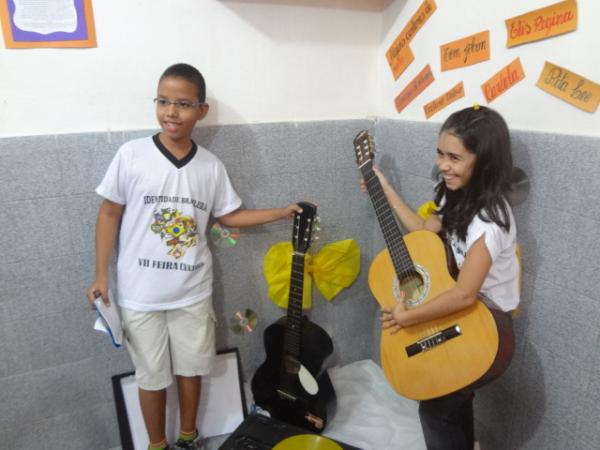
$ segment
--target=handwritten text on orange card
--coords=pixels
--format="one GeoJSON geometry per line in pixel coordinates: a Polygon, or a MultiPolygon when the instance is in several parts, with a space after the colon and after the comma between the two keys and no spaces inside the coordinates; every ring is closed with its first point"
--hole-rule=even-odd
{"type": "Polygon", "coordinates": [[[464,89],[464,85],[462,81],[461,81],[451,89],[439,97],[424,106],[424,110],[427,120],[436,113],[455,101],[465,96],[464,89]]]}
{"type": "Polygon", "coordinates": [[[575,73],[546,61],[542,72],[536,85],[543,90],[553,95],[562,99],[575,106],[588,112],[595,112],[600,102],[600,85],[589,80],[575,73]]]}
{"type": "Polygon", "coordinates": [[[576,0],[567,0],[518,16],[505,20],[505,24],[507,29],[507,47],[511,47],[551,37],[576,30],[578,17],[576,0]]]}
{"type": "Polygon", "coordinates": [[[490,59],[490,45],[489,30],[488,30],[445,44],[440,47],[441,66],[442,71],[458,68],[478,63],[490,59]]]}
{"type": "MultiPolygon", "coordinates": [[[[413,55],[409,48],[408,50],[408,45],[419,30],[425,23],[437,8],[437,6],[434,0],[424,0],[418,10],[414,13],[409,22],[402,30],[386,52],[386,57],[394,73],[392,62],[396,60],[402,52],[406,49],[411,53],[404,52],[405,55],[413,55]]],[[[399,75],[394,75],[396,80],[399,75]]]]}
{"type": "Polygon", "coordinates": [[[414,59],[414,56],[409,46],[405,46],[404,48],[391,59],[387,59],[390,66],[395,80],[397,80],[399,77],[406,69],[414,59]]]}
{"type": "Polygon", "coordinates": [[[519,58],[517,58],[504,68],[502,69],[481,86],[482,90],[487,102],[489,103],[505,92],[523,79],[524,79],[525,75],[519,58]]]}
{"type": "Polygon", "coordinates": [[[427,65],[406,87],[395,99],[395,104],[397,112],[399,113],[434,81],[433,74],[429,65],[427,65]]]}

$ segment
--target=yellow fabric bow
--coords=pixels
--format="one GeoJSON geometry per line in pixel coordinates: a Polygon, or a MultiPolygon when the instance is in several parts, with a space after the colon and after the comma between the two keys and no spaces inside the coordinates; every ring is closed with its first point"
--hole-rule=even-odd
{"type": "MultiPolygon", "coordinates": [[[[303,295],[303,309],[308,309],[312,306],[311,297],[311,277],[306,274],[311,273],[316,287],[329,302],[343,289],[351,285],[357,277],[360,271],[360,248],[354,239],[348,239],[325,245],[314,257],[306,252],[305,259],[303,295]]],[[[291,269],[293,248],[291,242],[282,242],[272,246],[265,255],[263,263],[263,273],[267,282],[269,298],[278,306],[282,308],[287,308],[291,279],[291,269]]]]}
{"type": "Polygon", "coordinates": [[[437,206],[433,201],[429,201],[425,203],[424,203],[419,207],[417,212],[420,217],[425,220],[437,211],[437,206]]]}

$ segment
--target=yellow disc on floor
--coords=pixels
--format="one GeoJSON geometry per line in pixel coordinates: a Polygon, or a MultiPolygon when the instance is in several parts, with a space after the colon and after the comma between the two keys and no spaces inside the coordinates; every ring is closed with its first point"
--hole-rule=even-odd
{"type": "Polygon", "coordinates": [[[298,434],[300,435],[290,437],[279,442],[272,450],[342,450],[342,447],[336,442],[317,434],[298,434]]]}
{"type": "Polygon", "coordinates": [[[303,435],[298,435],[287,438],[279,442],[272,450],[342,450],[342,447],[334,441],[330,439],[314,434],[305,434],[303,435]]]}

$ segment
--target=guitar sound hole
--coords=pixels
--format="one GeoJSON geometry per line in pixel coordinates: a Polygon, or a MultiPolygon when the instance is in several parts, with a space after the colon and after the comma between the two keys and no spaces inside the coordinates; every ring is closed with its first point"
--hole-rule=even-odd
{"type": "Polygon", "coordinates": [[[424,280],[424,279],[420,272],[415,271],[403,275],[398,284],[396,295],[397,301],[404,301],[405,306],[409,308],[417,306],[422,303],[428,293],[429,287],[428,280],[424,280]]]}

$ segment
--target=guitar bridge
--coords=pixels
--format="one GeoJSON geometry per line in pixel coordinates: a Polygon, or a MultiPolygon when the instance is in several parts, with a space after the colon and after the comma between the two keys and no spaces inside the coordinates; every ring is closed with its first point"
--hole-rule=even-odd
{"type": "Polygon", "coordinates": [[[461,335],[462,331],[459,324],[447,328],[432,335],[418,341],[410,345],[405,348],[408,357],[411,357],[423,352],[430,350],[447,341],[461,335]]]}

